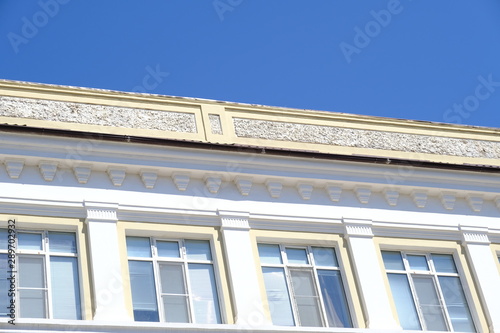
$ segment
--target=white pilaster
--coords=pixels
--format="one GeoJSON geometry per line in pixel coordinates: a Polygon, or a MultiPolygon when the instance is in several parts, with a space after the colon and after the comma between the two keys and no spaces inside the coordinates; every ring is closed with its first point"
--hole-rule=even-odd
{"type": "Polygon", "coordinates": [[[271,324],[266,317],[263,310],[263,302],[259,292],[260,288],[258,281],[254,255],[253,254],[249,223],[248,224],[249,213],[242,212],[218,211],[218,214],[221,220],[221,230],[223,238],[224,250],[228,268],[231,291],[234,307],[236,324],[253,326],[269,325],[271,324]]]}
{"type": "Polygon", "coordinates": [[[495,261],[497,260],[492,254],[489,244],[488,229],[475,227],[463,226],[459,226],[462,233],[462,243],[466,250],[467,255],[469,259],[473,274],[477,282],[478,291],[484,304],[484,311],[487,317],[490,332],[500,332],[500,276],[495,261]]]}
{"type": "Polygon", "coordinates": [[[123,286],[123,279],[121,267],[121,258],[119,250],[117,228],[116,224],[117,220],[117,212],[118,204],[109,203],[87,202],[83,202],[87,212],[86,222],[88,227],[88,242],[90,247],[91,270],[93,286],[93,298],[95,302],[94,315],[94,320],[130,321],[134,320],[129,316],[125,306],[125,302],[123,286]]]}
{"type": "Polygon", "coordinates": [[[364,220],[343,218],[345,230],[345,237],[347,240],[353,262],[353,266],[358,280],[363,303],[364,310],[367,320],[366,324],[367,328],[380,329],[401,329],[393,316],[389,297],[384,284],[383,272],[381,270],[376,248],[373,242],[372,224],[372,220],[364,220]]]}

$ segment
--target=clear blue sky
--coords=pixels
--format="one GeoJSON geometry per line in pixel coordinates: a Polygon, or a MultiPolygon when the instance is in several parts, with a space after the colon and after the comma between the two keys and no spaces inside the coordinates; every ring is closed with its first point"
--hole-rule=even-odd
{"type": "Polygon", "coordinates": [[[500,0],[441,0],[437,1],[381,0],[136,0],[0,0],[0,78],[7,79],[161,94],[399,118],[500,127],[500,0]]]}

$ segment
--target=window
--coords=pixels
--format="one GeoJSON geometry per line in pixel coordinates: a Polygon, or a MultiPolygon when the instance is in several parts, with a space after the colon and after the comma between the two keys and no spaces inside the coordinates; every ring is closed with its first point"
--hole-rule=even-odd
{"type": "Polygon", "coordinates": [[[306,326],[352,327],[345,294],[337,259],[333,248],[313,247],[300,247],[269,244],[258,244],[261,265],[273,324],[291,326],[295,325],[306,326]]]}
{"type": "Polygon", "coordinates": [[[452,255],[440,254],[430,254],[383,251],[382,254],[390,285],[402,329],[415,330],[452,331],[469,332],[475,332],[474,326],[457,270],[452,255]]]}
{"type": "Polygon", "coordinates": [[[45,231],[30,232],[26,231],[17,231],[15,245],[16,252],[15,257],[9,260],[7,230],[0,228],[0,317],[7,317],[6,309],[13,298],[15,302],[16,314],[22,318],[81,319],[81,311],[76,239],[74,233],[45,231]],[[7,297],[12,280],[6,279],[14,275],[15,290],[11,298],[7,297]],[[15,263],[15,271],[11,273],[10,263],[15,263]]]}
{"type": "Polygon", "coordinates": [[[135,321],[156,321],[190,323],[221,323],[221,318],[213,265],[213,261],[209,241],[199,240],[158,240],[153,238],[137,237],[127,237],[127,246],[134,315],[135,321]]]}

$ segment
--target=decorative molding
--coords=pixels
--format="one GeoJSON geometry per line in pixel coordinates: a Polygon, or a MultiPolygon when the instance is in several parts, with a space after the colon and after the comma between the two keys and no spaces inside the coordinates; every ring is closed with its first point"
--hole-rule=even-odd
{"type": "Polygon", "coordinates": [[[108,203],[94,202],[84,201],[83,204],[86,210],[86,222],[117,222],[118,218],[117,216],[118,204],[114,203],[108,203]]]}
{"type": "Polygon", "coordinates": [[[74,174],[77,180],[80,184],[85,184],[87,183],[89,179],[91,174],[91,170],[92,170],[90,165],[78,165],[80,166],[76,166],[73,168],[74,174]]]}
{"type": "Polygon", "coordinates": [[[250,230],[249,221],[249,212],[244,212],[224,211],[218,210],[217,213],[221,220],[221,230],[250,230]]]}
{"type": "Polygon", "coordinates": [[[53,180],[55,176],[57,171],[58,163],[53,161],[41,161],[39,164],[39,169],[45,181],[49,181],[49,182],[53,180]]]}
{"type": "Polygon", "coordinates": [[[121,186],[126,176],[126,172],[125,168],[117,168],[111,167],[107,169],[108,176],[113,184],[113,185],[118,187],[121,186]]]}
{"type": "Polygon", "coordinates": [[[332,184],[328,184],[324,187],[327,192],[329,196],[331,201],[335,202],[339,202],[341,197],[342,189],[343,188],[339,185],[332,184]]]}
{"type": "Polygon", "coordinates": [[[210,175],[205,177],[205,184],[210,193],[217,194],[219,190],[222,183],[222,177],[213,175],[210,175]]]}
{"type": "Polygon", "coordinates": [[[153,189],[155,185],[158,178],[158,172],[154,170],[141,170],[140,173],[141,178],[146,188],[151,189],[153,189]]]}
{"type": "Polygon", "coordinates": [[[10,178],[14,179],[18,179],[19,178],[24,166],[24,160],[18,159],[6,159],[5,162],[6,170],[10,178]]]}
{"type": "Polygon", "coordinates": [[[354,189],[354,190],[359,201],[363,204],[367,204],[369,201],[371,194],[371,189],[366,187],[358,187],[354,189]]]}
{"type": "Polygon", "coordinates": [[[175,184],[178,190],[183,191],[185,191],[187,188],[190,181],[190,176],[189,174],[181,173],[173,173],[171,177],[172,177],[173,181],[175,184]]]}
{"type": "Polygon", "coordinates": [[[413,200],[415,204],[418,208],[424,208],[426,205],[428,196],[426,192],[418,191],[413,191],[411,194],[413,200]]]}
{"type": "Polygon", "coordinates": [[[483,202],[484,201],[482,197],[475,195],[467,195],[466,197],[469,204],[469,205],[473,211],[478,212],[480,212],[482,208],[483,202]]]}
{"type": "Polygon", "coordinates": [[[105,105],[80,103],[60,101],[40,99],[0,96],[0,116],[33,119],[65,123],[73,123],[106,126],[115,127],[189,133],[197,133],[195,114],[196,108],[186,108],[186,112],[177,112],[161,110],[153,110],[105,105]]]}
{"type": "Polygon", "coordinates": [[[280,197],[283,186],[282,182],[277,180],[267,180],[265,184],[272,198],[278,198],[280,197]]]}
{"type": "Polygon", "coordinates": [[[488,235],[488,228],[467,226],[460,225],[459,227],[462,233],[462,238],[463,244],[490,244],[490,241],[488,235]]]}
{"type": "Polygon", "coordinates": [[[372,227],[373,223],[371,220],[357,219],[346,218],[342,218],[342,223],[343,221],[344,227],[345,237],[359,237],[372,238],[374,235],[372,231],[372,227]]]}
{"type": "Polygon", "coordinates": [[[250,179],[238,177],[234,179],[234,181],[241,195],[246,196],[248,196],[252,187],[253,181],[250,179]]]}
{"type": "Polygon", "coordinates": [[[208,115],[210,123],[211,131],[212,134],[222,135],[223,133],[222,126],[221,122],[220,115],[216,114],[210,114],[208,115]]]}
{"type": "Polygon", "coordinates": [[[479,140],[432,135],[426,135],[362,129],[320,125],[242,118],[233,118],[233,123],[237,137],[267,140],[320,144],[335,146],[375,149],[429,154],[491,159],[500,158],[500,142],[496,141],[479,140]]]}
{"type": "Polygon", "coordinates": [[[300,195],[304,200],[308,200],[311,198],[313,190],[313,186],[310,184],[301,183],[297,184],[297,189],[300,195]]]}
{"type": "Polygon", "coordinates": [[[454,193],[444,192],[440,194],[440,197],[441,201],[445,209],[450,210],[452,210],[454,207],[456,200],[456,196],[454,193]]]}
{"type": "Polygon", "coordinates": [[[384,192],[385,198],[389,205],[392,206],[396,206],[398,201],[399,195],[399,191],[393,190],[385,190],[384,192]]]}

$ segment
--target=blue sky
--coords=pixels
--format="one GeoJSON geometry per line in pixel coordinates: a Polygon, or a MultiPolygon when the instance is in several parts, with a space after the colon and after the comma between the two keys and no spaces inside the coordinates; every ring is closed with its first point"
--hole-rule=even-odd
{"type": "Polygon", "coordinates": [[[494,127],[500,127],[500,0],[441,0],[437,1],[399,0],[146,0],[0,0],[0,78],[16,80],[212,99],[238,102],[410,119],[494,127]]]}

